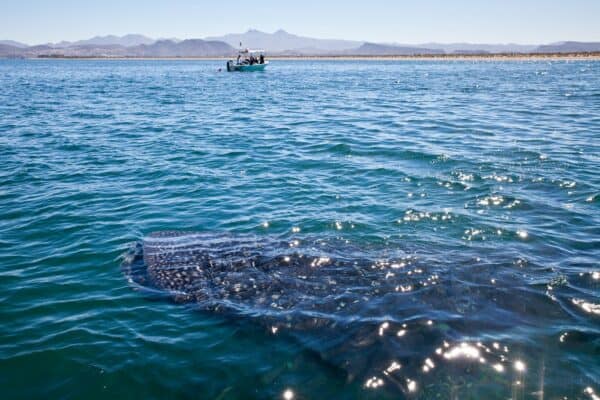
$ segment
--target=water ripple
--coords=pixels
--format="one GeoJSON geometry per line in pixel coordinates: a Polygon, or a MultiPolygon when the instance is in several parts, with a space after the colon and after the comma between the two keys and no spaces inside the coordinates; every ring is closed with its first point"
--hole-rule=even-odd
{"type": "Polygon", "coordinates": [[[168,397],[277,398],[289,390],[299,398],[430,397],[517,398],[594,398],[600,391],[597,344],[599,339],[600,179],[597,171],[600,158],[600,62],[563,62],[276,62],[265,74],[219,74],[220,61],[122,61],[0,60],[0,290],[0,380],[8,398],[168,397]],[[330,256],[378,260],[381,276],[398,271],[390,265],[410,261],[396,296],[380,296],[356,309],[354,325],[345,305],[344,329],[323,328],[301,333],[279,331],[150,299],[132,289],[119,272],[120,255],[149,232],[168,229],[225,232],[278,239],[297,249],[330,249],[330,256]]]}

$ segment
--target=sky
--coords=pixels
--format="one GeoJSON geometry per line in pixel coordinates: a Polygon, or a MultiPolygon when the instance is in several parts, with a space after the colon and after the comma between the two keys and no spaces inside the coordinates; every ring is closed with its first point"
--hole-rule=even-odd
{"type": "Polygon", "coordinates": [[[154,38],[201,38],[229,33],[244,32],[250,28],[271,32],[282,29],[294,34],[322,38],[335,38],[377,42],[415,44],[431,42],[511,43],[540,44],[569,40],[582,41],[600,41],[600,0],[364,0],[211,0],[114,0],[92,1],[70,0],[5,0],[0,5],[0,40],[15,40],[30,44],[86,39],[97,35],[138,33],[154,38]]]}

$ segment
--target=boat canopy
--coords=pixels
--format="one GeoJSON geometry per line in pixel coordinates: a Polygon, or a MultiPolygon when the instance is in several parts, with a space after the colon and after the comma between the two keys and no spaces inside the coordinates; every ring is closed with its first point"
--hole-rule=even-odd
{"type": "Polygon", "coordinates": [[[240,55],[241,54],[254,54],[265,53],[265,51],[261,49],[251,49],[245,48],[247,49],[239,50],[240,55]]]}

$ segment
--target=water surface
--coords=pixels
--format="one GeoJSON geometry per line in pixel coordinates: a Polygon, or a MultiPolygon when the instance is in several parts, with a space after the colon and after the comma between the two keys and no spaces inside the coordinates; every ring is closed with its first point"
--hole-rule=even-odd
{"type": "MultiPolygon", "coordinates": [[[[280,398],[285,392],[299,398],[415,397],[420,398],[593,398],[600,394],[600,63],[591,61],[479,62],[371,61],[317,62],[275,61],[264,74],[217,73],[222,63],[205,61],[0,61],[0,341],[0,378],[6,398],[280,398]],[[327,310],[328,318],[347,318],[343,329],[316,326],[270,329],[257,318],[237,318],[153,298],[133,289],[119,267],[131,246],[151,232],[166,229],[250,235],[260,240],[286,242],[315,258],[336,257],[374,267],[366,302],[327,310]],[[396,291],[376,291],[391,279],[399,280],[396,291]]],[[[342,280],[341,293],[356,291],[363,280],[342,280]]]]}

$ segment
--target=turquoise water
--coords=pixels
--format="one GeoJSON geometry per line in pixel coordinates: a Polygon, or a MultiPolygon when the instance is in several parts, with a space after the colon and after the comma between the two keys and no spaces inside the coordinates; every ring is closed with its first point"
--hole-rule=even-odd
{"type": "MultiPolygon", "coordinates": [[[[234,74],[216,72],[222,63],[205,61],[4,61],[0,61],[0,377],[4,398],[281,398],[287,395],[296,398],[592,398],[600,393],[600,62],[520,62],[353,62],[275,61],[266,73],[234,74]],[[345,315],[344,323],[270,329],[260,312],[241,318],[147,296],[123,276],[121,265],[131,246],[153,231],[169,229],[247,235],[263,240],[289,242],[291,246],[329,254],[379,271],[368,276],[368,296],[348,313],[333,308],[322,316],[328,322],[345,315]],[[395,292],[379,292],[377,288],[393,277],[403,280],[395,292]]],[[[341,291],[356,291],[363,281],[343,280],[341,291]]],[[[325,304],[338,301],[323,293],[325,304]]]]}

